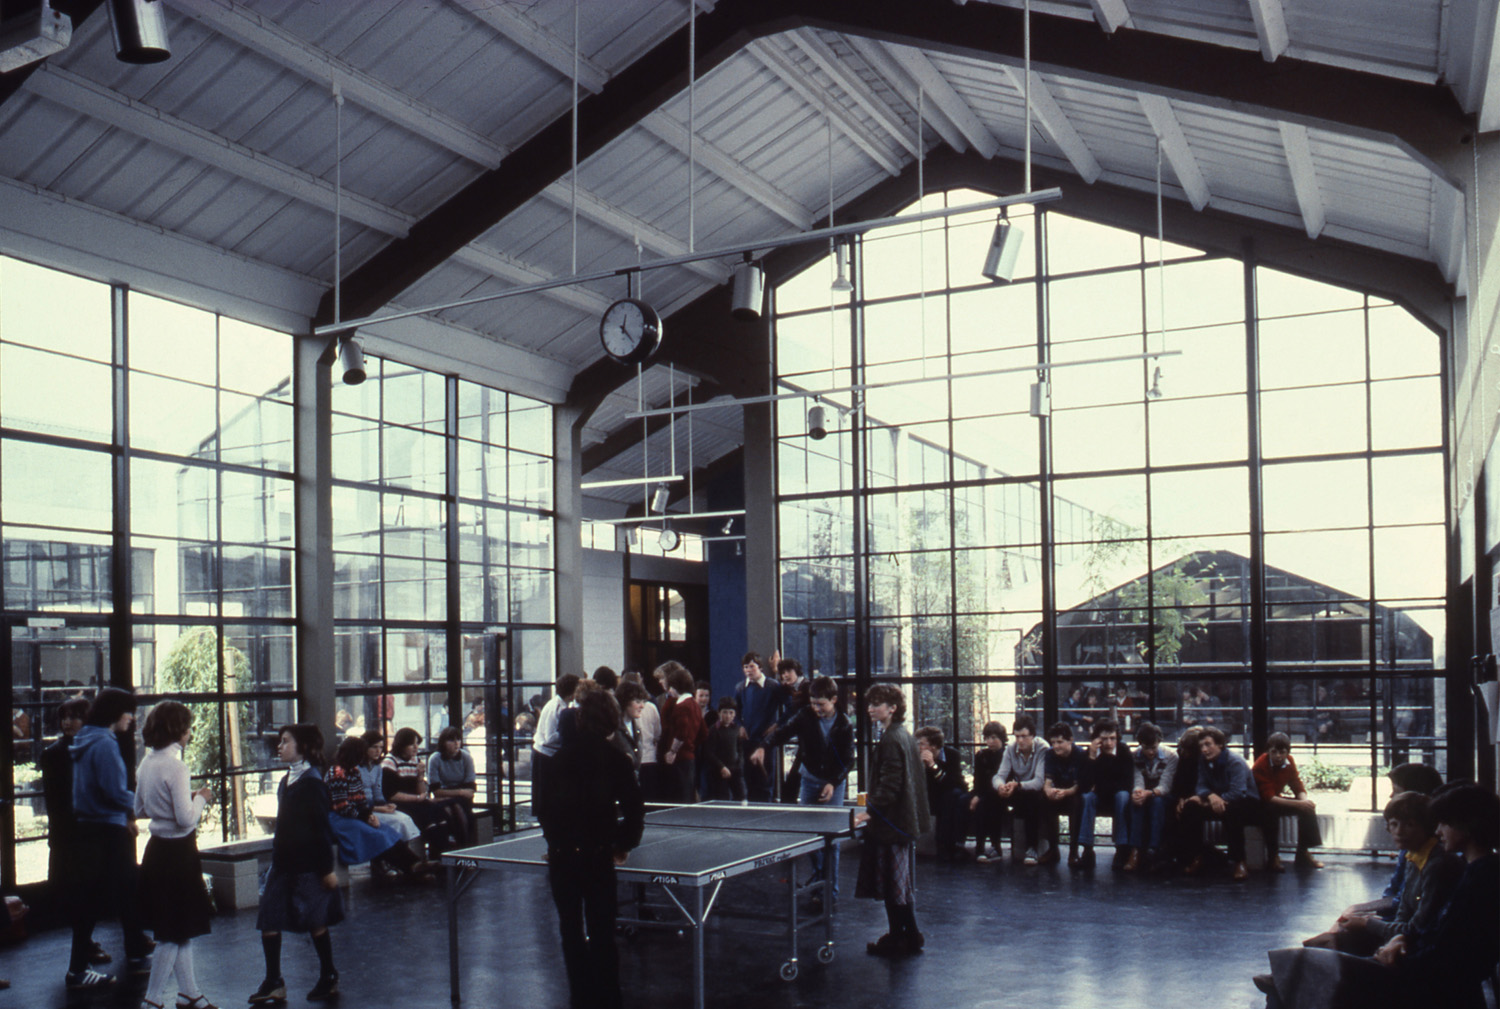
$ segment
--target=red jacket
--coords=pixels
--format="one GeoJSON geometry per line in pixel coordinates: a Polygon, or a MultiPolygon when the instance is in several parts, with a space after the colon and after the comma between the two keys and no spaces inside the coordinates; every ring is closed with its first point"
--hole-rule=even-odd
{"type": "Polygon", "coordinates": [[[670,751],[675,741],[682,740],[677,759],[695,759],[699,740],[706,736],[706,728],[701,709],[693,695],[686,695],[678,698],[663,710],[663,729],[659,747],[662,755],[670,751]]]}
{"type": "Polygon", "coordinates": [[[1307,791],[1296,768],[1294,759],[1290,756],[1280,768],[1273,768],[1270,762],[1269,753],[1264,753],[1257,758],[1252,766],[1252,773],[1262,800],[1267,801],[1278,796],[1289,786],[1293,797],[1307,791]]]}

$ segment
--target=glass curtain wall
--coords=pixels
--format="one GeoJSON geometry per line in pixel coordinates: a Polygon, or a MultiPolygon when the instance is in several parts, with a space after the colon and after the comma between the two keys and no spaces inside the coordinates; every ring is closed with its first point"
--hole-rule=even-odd
{"type": "Polygon", "coordinates": [[[505,768],[530,741],[513,742],[511,729],[529,698],[548,690],[554,677],[553,509],[550,407],[540,402],[387,360],[368,357],[368,379],[360,386],[335,385],[332,398],[337,721],[346,734],[379,728],[388,740],[398,728],[411,727],[423,737],[422,753],[436,747],[439,732],[448,725],[460,726],[480,777],[481,800],[500,802],[505,768]]]}
{"type": "Polygon", "coordinates": [[[205,817],[208,834],[226,840],[260,833],[276,727],[294,715],[291,337],[182,305],[10,259],[0,259],[0,517],[4,559],[3,610],[13,721],[13,847],[6,847],[6,884],[35,882],[46,875],[46,813],[37,758],[57,737],[56,706],[110,684],[135,688],[144,709],[164,696],[185,701],[195,713],[194,737],[185,756],[197,780],[219,792],[205,817]]]}
{"type": "MultiPolygon", "coordinates": [[[[775,292],[777,390],[822,394],[777,406],[777,460],[783,652],[855,684],[886,678],[908,686],[914,725],[934,724],[962,747],[976,745],[984,721],[1061,716],[1083,732],[1099,716],[1119,717],[1129,734],[1150,717],[1173,739],[1190,724],[1220,725],[1247,754],[1257,732],[1288,731],[1307,764],[1334,782],[1359,778],[1349,801],[1369,807],[1382,768],[1409,758],[1445,764],[1442,689],[1445,564],[1441,360],[1438,338],[1399,307],[1369,296],[1048,211],[1011,215],[1029,237],[1011,283],[991,284],[978,273],[996,220],[988,213],[869,233],[847,250],[852,290],[838,292],[836,255],[781,283],[775,292]],[[823,430],[809,428],[811,407],[823,407],[823,430]],[[1043,391],[1037,366],[1051,365],[1043,391]]],[[[959,191],[927,198],[921,209],[978,201],[983,194],[959,191]]]]}

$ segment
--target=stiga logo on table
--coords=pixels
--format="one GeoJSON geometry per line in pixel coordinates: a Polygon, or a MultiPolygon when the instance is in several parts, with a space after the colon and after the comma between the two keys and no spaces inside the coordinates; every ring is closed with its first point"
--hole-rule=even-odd
{"type": "Polygon", "coordinates": [[[679,878],[675,876],[665,875],[656,875],[651,878],[651,882],[655,884],[679,884],[679,878]]]}

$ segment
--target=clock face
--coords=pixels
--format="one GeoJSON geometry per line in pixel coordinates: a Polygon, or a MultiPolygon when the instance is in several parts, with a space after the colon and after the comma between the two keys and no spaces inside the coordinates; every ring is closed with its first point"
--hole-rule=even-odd
{"type": "Polygon", "coordinates": [[[661,335],[660,320],[653,308],[643,302],[627,298],[614,303],[605,311],[600,324],[600,337],[604,350],[614,359],[628,363],[638,363],[649,357],[659,346],[661,335]]]}
{"type": "Polygon", "coordinates": [[[676,549],[679,543],[679,536],[677,532],[671,529],[663,529],[659,535],[659,544],[663,552],[670,552],[676,549]]]}

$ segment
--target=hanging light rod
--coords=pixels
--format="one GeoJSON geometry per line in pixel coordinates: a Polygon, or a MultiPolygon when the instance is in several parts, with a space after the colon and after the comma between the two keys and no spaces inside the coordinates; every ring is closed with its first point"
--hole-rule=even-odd
{"type": "MultiPolygon", "coordinates": [[[[665,518],[681,521],[685,520],[744,516],[746,512],[742,509],[735,510],[714,511],[691,513],[666,513],[665,518]]],[[[590,521],[601,524],[622,525],[630,525],[661,522],[664,516],[659,513],[646,516],[618,518],[590,519],[590,521]]]]}
{"type": "Polygon", "coordinates": [[[638,486],[647,484],[670,483],[682,481],[686,478],[681,475],[673,475],[669,476],[659,476],[617,479],[580,483],[580,488],[585,490],[627,486],[638,486]]]}
{"type": "MultiPolygon", "coordinates": [[[[1034,364],[962,373],[918,377],[875,383],[863,383],[829,389],[801,391],[684,405],[674,408],[664,408],[634,412],[625,415],[626,419],[638,419],[674,413],[726,408],[796,399],[820,398],[840,393],[884,389],[924,383],[986,377],[1005,374],[1048,371],[1063,368],[1144,360],[1180,356],[1183,352],[1179,350],[1162,351],[1067,362],[1034,364]]],[[[860,409],[860,405],[845,407],[830,403],[833,409],[848,412],[860,409]]]]}
{"type": "Polygon", "coordinates": [[[632,264],[626,266],[510,288],[496,293],[379,315],[341,321],[316,327],[313,332],[317,337],[336,334],[367,326],[544,291],[702,261],[863,233],[874,230],[1023,204],[1050,202],[1061,198],[1062,192],[1057,187],[1044,190],[908,215],[889,217],[822,228],[632,264]]]}

